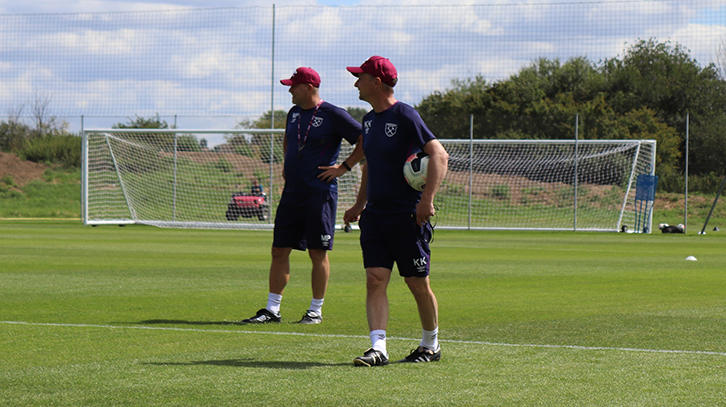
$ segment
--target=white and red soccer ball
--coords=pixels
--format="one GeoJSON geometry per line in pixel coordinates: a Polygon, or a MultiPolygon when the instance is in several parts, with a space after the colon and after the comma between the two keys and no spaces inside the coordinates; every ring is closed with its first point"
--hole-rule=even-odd
{"type": "Polygon", "coordinates": [[[424,188],[427,180],[429,157],[425,152],[419,152],[408,157],[403,168],[403,174],[408,184],[414,189],[421,192],[424,188]]]}

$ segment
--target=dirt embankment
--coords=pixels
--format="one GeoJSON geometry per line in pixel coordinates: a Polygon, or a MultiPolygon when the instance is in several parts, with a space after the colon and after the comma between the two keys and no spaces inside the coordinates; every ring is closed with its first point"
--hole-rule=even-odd
{"type": "MultiPolygon", "coordinates": [[[[19,188],[34,180],[42,178],[43,173],[49,168],[47,165],[23,160],[14,154],[0,152],[0,180],[9,175],[19,188]]],[[[676,194],[666,194],[666,197],[656,197],[655,208],[665,210],[683,207],[683,197],[676,194]]],[[[207,154],[201,154],[187,153],[186,156],[194,161],[201,163],[207,163],[211,156],[207,154]]],[[[689,203],[705,205],[711,202],[702,197],[693,196],[689,198],[689,203]]],[[[228,160],[231,162],[242,159],[248,159],[235,154],[233,159],[228,160]]],[[[225,156],[215,155],[213,157],[217,160],[225,156]]],[[[450,173],[450,175],[455,177],[456,173],[450,173]]],[[[279,169],[276,173],[280,173],[279,169]]],[[[485,191],[477,191],[483,193],[485,191]]]]}
{"type": "Polygon", "coordinates": [[[47,165],[23,160],[14,154],[0,152],[0,180],[4,180],[6,176],[10,176],[15,183],[21,187],[34,180],[40,179],[48,167],[47,165]]]}

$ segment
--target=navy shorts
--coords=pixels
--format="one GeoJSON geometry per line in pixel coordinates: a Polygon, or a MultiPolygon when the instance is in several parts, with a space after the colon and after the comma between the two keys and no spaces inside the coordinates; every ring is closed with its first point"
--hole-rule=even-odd
{"type": "Polygon", "coordinates": [[[291,247],[297,250],[315,249],[326,250],[332,250],[334,234],[338,191],[323,191],[311,193],[284,193],[278,206],[275,219],[273,246],[282,248],[291,247]]]}
{"type": "Polygon", "coordinates": [[[429,223],[420,226],[416,224],[415,214],[389,214],[371,213],[364,210],[360,217],[359,224],[361,232],[360,240],[365,268],[374,267],[382,267],[392,270],[395,262],[402,277],[425,277],[429,275],[430,252],[429,243],[432,231],[429,223]]]}

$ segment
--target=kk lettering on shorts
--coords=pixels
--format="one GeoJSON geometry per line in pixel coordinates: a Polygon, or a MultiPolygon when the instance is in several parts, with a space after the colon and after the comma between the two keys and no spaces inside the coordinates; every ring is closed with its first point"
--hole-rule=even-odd
{"type": "Polygon", "coordinates": [[[359,221],[361,232],[360,239],[364,261],[364,267],[380,267],[392,269],[395,262],[402,277],[424,277],[429,275],[430,265],[430,256],[429,239],[431,235],[431,227],[428,223],[423,226],[416,225],[415,215],[408,213],[372,213],[364,210],[359,221]]]}

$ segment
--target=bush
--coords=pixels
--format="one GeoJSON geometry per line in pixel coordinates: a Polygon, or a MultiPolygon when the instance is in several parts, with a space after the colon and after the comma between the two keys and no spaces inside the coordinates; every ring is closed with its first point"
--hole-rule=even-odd
{"type": "Polygon", "coordinates": [[[23,159],[40,163],[49,163],[62,165],[65,168],[80,168],[81,162],[81,138],[74,135],[63,135],[43,136],[38,138],[27,140],[24,147],[18,151],[18,155],[23,159]]]}
{"type": "MultiPolygon", "coordinates": [[[[689,192],[699,192],[705,194],[715,194],[720,186],[723,176],[712,172],[711,173],[700,175],[689,175],[688,180],[688,188],[689,192]]],[[[657,192],[679,193],[683,193],[685,189],[685,178],[684,174],[673,171],[662,171],[659,175],[657,192]]]]}
{"type": "Polygon", "coordinates": [[[284,158],[284,152],[281,145],[275,145],[273,151],[274,156],[271,159],[270,154],[270,148],[268,147],[260,149],[260,158],[263,163],[268,164],[272,161],[272,163],[281,163],[284,158]]]}
{"type": "Polygon", "coordinates": [[[9,187],[17,188],[18,186],[14,179],[11,175],[5,175],[1,180],[0,178],[0,183],[2,183],[9,187]]]}
{"type": "Polygon", "coordinates": [[[241,144],[235,146],[234,151],[235,153],[243,156],[255,158],[255,153],[251,144],[246,142],[242,142],[241,144]]]}
{"type": "Polygon", "coordinates": [[[213,167],[226,173],[231,172],[234,168],[234,167],[229,161],[224,158],[220,158],[217,162],[213,164],[213,167]]]}
{"type": "Polygon", "coordinates": [[[194,152],[201,152],[202,150],[200,143],[194,135],[179,135],[177,138],[177,151],[194,152]]]}
{"type": "Polygon", "coordinates": [[[17,151],[23,147],[26,139],[31,132],[31,129],[27,125],[13,121],[0,123],[0,151],[11,152],[17,151]]]}
{"type": "Polygon", "coordinates": [[[495,198],[502,200],[508,200],[510,197],[510,190],[508,185],[494,185],[490,190],[490,191],[489,195],[495,198]]]}

